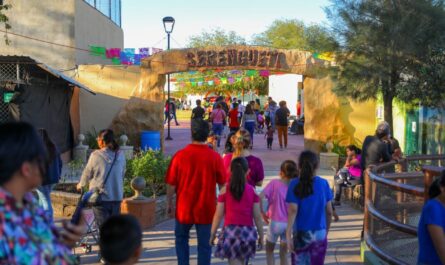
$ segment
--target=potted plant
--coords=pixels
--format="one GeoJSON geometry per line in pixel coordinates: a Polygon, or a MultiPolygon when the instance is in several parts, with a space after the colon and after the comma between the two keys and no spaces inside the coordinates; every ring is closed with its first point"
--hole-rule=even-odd
{"type": "Polygon", "coordinates": [[[170,162],[170,157],[165,156],[161,151],[148,150],[136,154],[134,158],[127,161],[127,169],[124,181],[124,194],[126,198],[122,204],[122,212],[132,214],[137,217],[144,228],[149,227],[154,225],[155,221],[156,201],[156,197],[166,193],[166,186],[164,180],[167,169],[170,162]],[[140,196],[127,198],[135,193],[131,190],[138,190],[140,193],[148,198],[140,196]],[[144,189],[145,183],[147,187],[144,189]]]}

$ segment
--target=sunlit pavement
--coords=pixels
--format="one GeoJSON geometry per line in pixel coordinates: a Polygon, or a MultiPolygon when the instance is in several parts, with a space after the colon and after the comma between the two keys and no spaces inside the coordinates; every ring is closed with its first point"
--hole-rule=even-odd
{"type": "MultiPolygon", "coordinates": [[[[331,230],[329,234],[329,245],[327,254],[325,264],[361,264],[360,259],[360,236],[363,223],[363,213],[354,209],[346,204],[341,205],[343,206],[337,207],[337,211],[340,216],[340,221],[332,224],[331,230]]],[[[175,252],[174,235],[174,220],[169,220],[157,225],[152,229],[144,231],[143,244],[144,250],[141,258],[139,264],[168,265],[177,264],[175,252]]],[[[299,135],[289,135],[288,149],[280,150],[278,146],[278,141],[275,136],[272,150],[266,149],[266,142],[263,134],[256,134],[254,138],[254,143],[252,154],[261,158],[264,165],[266,178],[265,185],[270,180],[278,177],[278,172],[281,162],[287,159],[296,160],[300,152],[304,149],[303,136],[299,135]]],[[[190,126],[188,121],[179,121],[180,126],[177,126],[172,123],[171,130],[172,141],[165,141],[165,152],[170,155],[174,154],[178,150],[182,148],[190,142],[190,126]]],[[[191,247],[190,252],[191,259],[190,264],[197,264],[197,258],[196,246],[197,244],[195,231],[192,228],[190,243],[191,247]]],[[[95,247],[91,253],[82,255],[82,264],[98,264],[97,253],[97,247],[95,247]]],[[[251,264],[258,265],[266,264],[265,251],[263,250],[258,252],[251,264]]],[[[329,170],[320,170],[318,174],[332,182],[333,176],[333,172],[329,170]]],[[[212,264],[227,264],[227,262],[213,257],[212,264]]],[[[276,259],[277,264],[279,258],[277,252],[276,259]]],[[[165,137],[167,134],[167,130],[165,130],[165,137]]],[[[221,139],[225,142],[225,138],[221,139]]],[[[224,145],[222,141],[221,146],[224,145]]]]}

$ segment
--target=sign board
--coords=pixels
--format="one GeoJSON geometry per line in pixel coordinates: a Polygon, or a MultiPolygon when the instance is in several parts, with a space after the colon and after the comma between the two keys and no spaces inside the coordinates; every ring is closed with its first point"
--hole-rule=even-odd
{"type": "Polygon", "coordinates": [[[15,94],[10,92],[8,93],[9,92],[3,94],[3,102],[5,103],[9,103],[14,95],[15,94]]]}

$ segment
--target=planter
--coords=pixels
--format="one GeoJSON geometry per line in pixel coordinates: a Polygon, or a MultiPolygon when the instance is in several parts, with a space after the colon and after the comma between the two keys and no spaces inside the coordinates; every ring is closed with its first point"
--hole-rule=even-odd
{"type": "Polygon", "coordinates": [[[129,198],[123,200],[121,204],[121,213],[126,214],[130,214],[136,217],[140,224],[143,230],[144,229],[152,227],[156,224],[156,199],[134,200],[129,198]]]}

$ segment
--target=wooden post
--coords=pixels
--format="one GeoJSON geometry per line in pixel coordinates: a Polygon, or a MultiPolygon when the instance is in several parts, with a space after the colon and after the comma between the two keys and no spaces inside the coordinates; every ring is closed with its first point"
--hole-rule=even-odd
{"type": "Polygon", "coordinates": [[[369,230],[369,215],[368,204],[372,202],[371,187],[371,182],[369,174],[370,174],[370,170],[369,168],[365,170],[364,179],[365,193],[364,212],[364,231],[365,235],[367,235],[369,230]]]}

